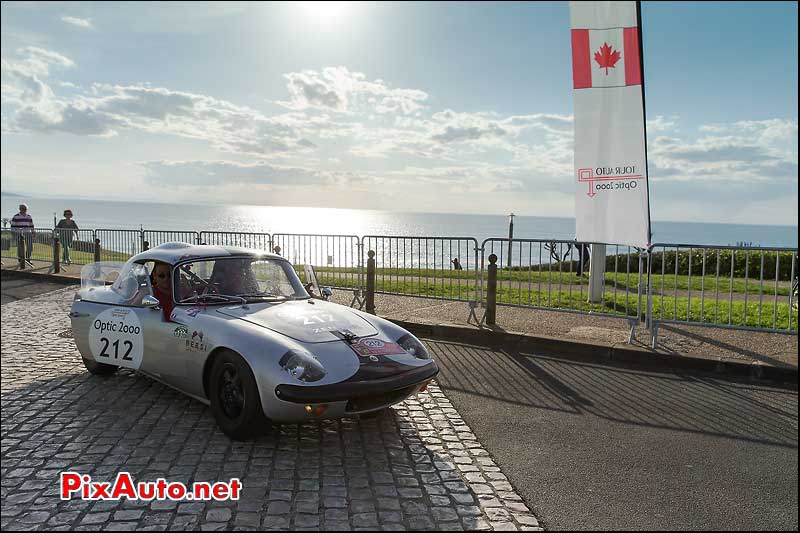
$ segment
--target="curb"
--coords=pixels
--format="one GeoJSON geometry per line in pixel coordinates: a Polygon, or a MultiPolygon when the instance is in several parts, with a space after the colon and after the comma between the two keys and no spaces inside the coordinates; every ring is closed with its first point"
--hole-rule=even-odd
{"type": "MultiPolygon", "coordinates": [[[[418,335],[478,344],[491,347],[510,346],[545,351],[568,359],[602,363],[622,363],[654,369],[680,369],[706,372],[793,384],[798,384],[798,368],[769,365],[757,362],[747,363],[730,359],[705,359],[692,356],[663,354],[636,346],[560,339],[555,337],[536,336],[520,333],[470,328],[447,324],[426,324],[393,319],[388,320],[418,335]]],[[[4,276],[43,280],[67,285],[80,283],[80,279],[53,274],[1,269],[4,276]]]]}
{"type": "Polygon", "coordinates": [[[42,281],[47,281],[53,283],[57,283],[67,285],[76,284],[80,284],[80,278],[77,278],[47,273],[40,273],[21,270],[13,270],[3,268],[2,273],[3,277],[7,276],[12,278],[31,279],[42,281]]]}
{"type": "Polygon", "coordinates": [[[441,339],[475,343],[490,347],[511,346],[548,352],[567,359],[600,363],[620,363],[652,369],[680,369],[706,372],[793,384],[798,384],[798,368],[774,366],[757,362],[747,363],[731,359],[707,359],[685,355],[673,355],[654,352],[648,349],[635,346],[596,342],[576,341],[544,336],[536,336],[519,333],[470,328],[446,324],[424,324],[402,320],[388,319],[392,322],[416,334],[441,339]]]}

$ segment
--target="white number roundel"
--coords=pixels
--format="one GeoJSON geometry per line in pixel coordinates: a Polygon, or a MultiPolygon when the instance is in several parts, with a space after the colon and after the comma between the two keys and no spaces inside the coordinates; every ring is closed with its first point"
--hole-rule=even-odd
{"type": "Polygon", "coordinates": [[[128,308],[112,308],[99,314],[91,323],[88,336],[90,348],[93,357],[98,362],[134,369],[139,369],[143,356],[143,332],[139,318],[133,310],[128,308]]]}

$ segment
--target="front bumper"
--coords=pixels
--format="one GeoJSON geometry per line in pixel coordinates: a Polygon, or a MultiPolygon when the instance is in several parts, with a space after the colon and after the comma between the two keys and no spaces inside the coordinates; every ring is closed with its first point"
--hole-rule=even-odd
{"type": "Polygon", "coordinates": [[[389,377],[364,381],[346,381],[327,385],[313,386],[309,385],[305,386],[281,384],[276,387],[275,392],[276,397],[282,401],[300,404],[315,404],[357,400],[361,398],[376,396],[412,388],[432,379],[438,374],[439,369],[435,362],[431,361],[430,363],[389,377]]]}

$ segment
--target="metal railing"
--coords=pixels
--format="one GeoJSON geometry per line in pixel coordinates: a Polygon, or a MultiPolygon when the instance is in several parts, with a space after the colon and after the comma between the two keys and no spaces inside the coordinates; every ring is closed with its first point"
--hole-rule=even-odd
{"type": "Polygon", "coordinates": [[[25,229],[12,228],[10,229],[3,229],[0,238],[0,248],[2,248],[2,257],[18,259],[18,244],[20,237],[24,237],[24,252],[26,260],[31,261],[53,262],[53,229],[37,229],[33,231],[25,229]]]}
{"type": "Polygon", "coordinates": [[[221,232],[217,231],[202,231],[199,235],[200,243],[203,244],[223,246],[233,246],[260,250],[272,252],[272,236],[268,233],[221,232]]]}
{"type": "Polygon", "coordinates": [[[364,250],[375,250],[376,272],[376,293],[401,294],[411,296],[447,300],[478,302],[481,297],[481,280],[480,273],[482,269],[477,240],[471,237],[420,237],[367,235],[361,239],[364,250]]]}
{"type": "Polygon", "coordinates": [[[364,260],[359,237],[352,235],[290,234],[272,234],[272,251],[281,255],[291,261],[301,278],[305,283],[305,273],[303,267],[306,263],[313,266],[320,285],[329,286],[335,288],[359,291],[364,288],[363,271],[364,260]]]}
{"type": "Polygon", "coordinates": [[[0,233],[0,257],[7,258],[16,259],[18,254],[16,232],[10,229],[3,229],[0,233]]]}
{"type": "Polygon", "coordinates": [[[95,229],[95,239],[99,240],[99,248],[100,252],[99,257],[100,261],[124,261],[144,250],[143,246],[144,238],[141,230],[95,229]]]}
{"type": "Polygon", "coordinates": [[[651,246],[648,267],[647,323],[652,335],[652,344],[656,346],[659,324],[672,323],[737,329],[794,333],[798,330],[795,297],[792,282],[796,283],[798,250],[794,248],[756,247],[725,247],[706,245],[682,245],[658,243],[651,246]]]}
{"type": "Polygon", "coordinates": [[[200,238],[198,232],[192,231],[153,230],[141,230],[143,242],[148,243],[149,249],[168,242],[179,242],[191,244],[199,244],[200,238]]]}
{"type": "Polygon", "coordinates": [[[482,243],[483,259],[485,265],[491,253],[497,256],[497,304],[501,305],[595,314],[616,317],[637,317],[640,313],[638,296],[639,276],[639,251],[633,247],[617,245],[606,245],[605,272],[599,297],[589,298],[589,255],[590,243],[562,240],[489,238],[482,243]]]}
{"type": "MultiPolygon", "coordinates": [[[[669,323],[789,333],[798,331],[797,298],[792,289],[798,278],[798,248],[655,244],[648,251],[620,245],[606,245],[604,275],[590,297],[588,246],[568,240],[490,238],[479,244],[473,237],[423,237],[364,235],[278,234],[237,232],[88,229],[74,231],[70,249],[71,263],[84,264],[99,261],[124,261],[148,247],[171,241],[239,246],[280,253],[292,262],[302,279],[304,263],[314,266],[320,284],[354,291],[354,302],[362,303],[366,288],[366,259],[369,249],[375,252],[375,293],[469,302],[472,316],[476,308],[487,304],[486,284],[489,255],[496,255],[497,277],[493,300],[498,305],[618,317],[646,323],[656,344],[659,325],[669,323]]],[[[54,229],[38,229],[31,243],[30,262],[54,263],[54,229]]],[[[0,256],[18,261],[17,230],[3,229],[0,238],[0,256]]]]}
{"type": "Polygon", "coordinates": [[[55,229],[55,234],[59,236],[61,251],[61,269],[65,268],[66,260],[67,257],[72,264],[79,265],[86,265],[94,262],[95,242],[96,231],[88,229],[75,230],[63,229],[55,229]],[[69,251],[65,253],[65,247],[69,251]]]}

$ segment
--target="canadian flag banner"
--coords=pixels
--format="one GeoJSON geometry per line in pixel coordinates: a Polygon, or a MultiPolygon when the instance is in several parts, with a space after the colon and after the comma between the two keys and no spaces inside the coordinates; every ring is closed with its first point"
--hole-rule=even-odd
{"type": "Polygon", "coordinates": [[[638,27],[614,28],[600,30],[572,29],[573,71],[574,89],[598,87],[615,87],[641,84],[638,27]]]}
{"type": "Polygon", "coordinates": [[[605,1],[601,2],[570,2],[575,140],[574,156],[576,192],[576,239],[581,242],[624,244],[644,248],[650,245],[649,191],[647,178],[642,66],[639,22],[636,1],[605,1]]]}

